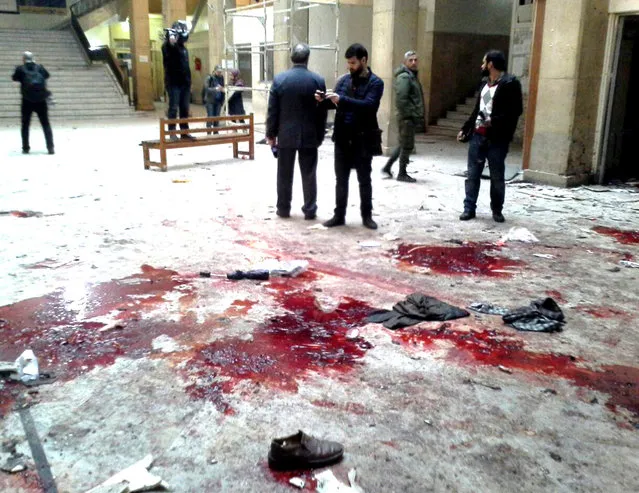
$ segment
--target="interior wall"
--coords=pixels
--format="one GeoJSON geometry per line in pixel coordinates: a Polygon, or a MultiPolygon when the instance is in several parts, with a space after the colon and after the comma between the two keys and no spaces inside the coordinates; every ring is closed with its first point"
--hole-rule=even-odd
{"type": "Polygon", "coordinates": [[[513,0],[437,0],[435,9],[432,60],[432,71],[430,83],[430,93],[427,103],[429,110],[429,123],[433,123],[468,95],[472,94],[478,86],[480,79],[480,68],[483,55],[490,49],[499,49],[508,55],[510,42],[513,0]]]}
{"type": "MultiPolygon", "coordinates": [[[[373,11],[371,5],[340,5],[339,18],[339,30],[337,37],[339,49],[337,55],[337,72],[339,76],[346,72],[344,54],[347,47],[354,43],[361,43],[368,49],[374,71],[374,56],[372,52],[372,21],[373,11]]],[[[309,37],[308,41],[310,45],[335,44],[336,40],[336,17],[331,7],[322,6],[309,10],[309,37]]],[[[312,50],[309,66],[310,69],[317,72],[325,78],[328,89],[335,85],[335,51],[317,50],[312,50]]]]}

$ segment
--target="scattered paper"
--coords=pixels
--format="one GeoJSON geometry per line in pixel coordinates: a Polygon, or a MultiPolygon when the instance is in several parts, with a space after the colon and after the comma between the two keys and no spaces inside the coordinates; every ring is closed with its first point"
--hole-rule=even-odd
{"type": "Polygon", "coordinates": [[[304,488],[306,483],[305,483],[304,479],[298,477],[294,477],[289,480],[289,483],[296,487],[300,489],[302,489],[304,488]]]}
{"type": "Polygon", "coordinates": [[[514,242],[535,243],[539,241],[535,236],[535,235],[525,228],[521,228],[513,227],[499,240],[498,244],[504,244],[508,242],[514,242]]]}
{"type": "Polygon", "coordinates": [[[328,228],[322,225],[324,224],[318,223],[317,224],[310,226],[306,229],[313,230],[327,230],[330,228],[328,228]]]}
{"type": "Polygon", "coordinates": [[[326,470],[314,476],[317,481],[317,487],[316,491],[319,493],[364,493],[364,490],[356,484],[356,469],[351,469],[348,474],[350,486],[346,485],[338,480],[331,470],[326,470]]]}
{"type": "Polygon", "coordinates": [[[129,488],[121,491],[137,492],[140,491],[148,491],[159,488],[165,490],[169,489],[169,485],[158,476],[154,475],[147,470],[152,466],[153,460],[153,455],[148,455],[141,460],[111,477],[97,487],[85,492],[88,493],[97,493],[103,491],[105,487],[122,484],[129,488]]]}
{"type": "Polygon", "coordinates": [[[347,330],[346,337],[348,339],[356,339],[359,337],[359,333],[360,334],[358,329],[352,329],[348,331],[347,330]]]}
{"type": "Polygon", "coordinates": [[[175,340],[166,334],[163,334],[152,340],[152,349],[155,351],[159,351],[166,354],[170,353],[177,352],[183,349],[175,340]]]}
{"type": "Polygon", "coordinates": [[[618,263],[622,266],[629,268],[639,268],[639,262],[634,262],[626,260],[622,260],[618,263]]]}
{"type": "Polygon", "coordinates": [[[537,253],[532,255],[539,258],[548,259],[553,259],[557,258],[553,255],[549,254],[539,254],[537,253]]]}
{"type": "Polygon", "coordinates": [[[39,376],[39,368],[38,361],[32,350],[25,350],[18,358],[15,363],[16,367],[17,367],[19,379],[23,382],[29,382],[37,380],[39,376]]]}
{"type": "Polygon", "coordinates": [[[392,233],[385,233],[382,238],[387,241],[396,241],[400,239],[401,238],[397,235],[392,233]]]}
{"type": "Polygon", "coordinates": [[[377,241],[370,240],[367,240],[359,242],[359,246],[362,248],[374,248],[381,247],[381,243],[377,241]]]}

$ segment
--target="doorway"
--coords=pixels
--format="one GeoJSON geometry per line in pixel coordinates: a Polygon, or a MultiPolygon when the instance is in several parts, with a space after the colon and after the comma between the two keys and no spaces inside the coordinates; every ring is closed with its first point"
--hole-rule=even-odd
{"type": "Polygon", "coordinates": [[[599,178],[600,183],[623,182],[639,178],[639,147],[636,143],[639,139],[639,67],[639,16],[621,17],[618,30],[615,59],[605,134],[603,164],[599,178]]]}

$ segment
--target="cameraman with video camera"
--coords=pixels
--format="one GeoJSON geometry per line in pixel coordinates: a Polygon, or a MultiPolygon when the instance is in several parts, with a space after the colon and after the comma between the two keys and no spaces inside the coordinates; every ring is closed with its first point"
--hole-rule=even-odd
{"type": "MultiPolygon", "coordinates": [[[[189,35],[187,23],[183,21],[176,21],[171,28],[165,29],[165,41],[162,47],[163,61],[165,76],[165,88],[169,98],[169,104],[167,114],[168,119],[175,119],[178,115],[179,108],[179,118],[188,118],[191,93],[191,73],[189,65],[189,55],[185,44],[188,40],[189,35]]],[[[195,139],[189,134],[182,134],[181,139],[195,139]]],[[[180,123],[180,129],[189,129],[188,123],[180,123]]],[[[169,125],[169,130],[175,130],[175,125],[169,125]]],[[[171,140],[177,140],[177,135],[171,135],[171,140]]]]}

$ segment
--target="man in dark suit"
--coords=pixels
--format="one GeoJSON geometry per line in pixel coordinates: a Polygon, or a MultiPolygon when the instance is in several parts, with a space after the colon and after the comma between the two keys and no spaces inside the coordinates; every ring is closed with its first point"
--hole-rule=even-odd
{"type": "Polygon", "coordinates": [[[295,158],[298,152],[304,199],[303,212],[306,220],[315,220],[317,208],[317,189],[316,172],[318,156],[318,148],[324,139],[327,110],[315,100],[316,91],[326,92],[325,81],[321,76],[308,70],[307,66],[310,53],[309,47],[304,44],[298,44],[293,49],[291,54],[292,68],[276,76],[271,87],[269,99],[266,132],[267,143],[278,152],[277,192],[277,216],[284,218],[290,217],[295,158]]]}

